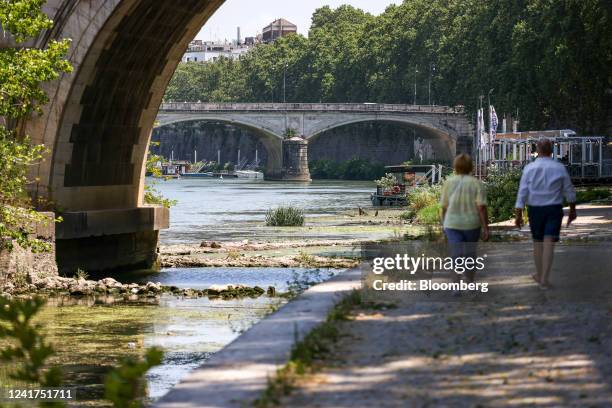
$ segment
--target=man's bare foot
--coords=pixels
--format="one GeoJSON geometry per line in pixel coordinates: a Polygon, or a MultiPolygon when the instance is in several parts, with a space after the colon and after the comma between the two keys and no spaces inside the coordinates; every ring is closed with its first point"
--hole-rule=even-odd
{"type": "Polygon", "coordinates": [[[540,282],[538,276],[536,274],[532,274],[534,275],[531,275],[531,277],[534,281],[535,283],[540,284],[540,282]]]}

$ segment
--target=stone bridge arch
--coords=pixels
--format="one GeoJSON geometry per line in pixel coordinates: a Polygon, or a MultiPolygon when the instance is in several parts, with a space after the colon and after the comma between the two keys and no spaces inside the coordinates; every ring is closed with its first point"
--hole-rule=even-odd
{"type": "Polygon", "coordinates": [[[73,0],[49,0],[43,9],[54,21],[54,26],[35,41],[35,46],[42,47],[53,38],[72,38],[68,58],[75,70],[44,86],[51,99],[41,116],[34,117],[24,125],[23,131],[30,135],[34,143],[44,143],[51,153],[33,172],[38,181],[32,188],[32,195],[46,197],[61,211],[64,221],[56,226],[56,243],[58,265],[63,271],[109,269],[119,267],[149,267],[155,262],[158,231],[168,226],[169,217],[167,209],[143,205],[144,167],[152,126],[167,85],[188,44],[224,0],[182,0],[178,2],[150,0],[115,0],[95,1],[73,0]]]}

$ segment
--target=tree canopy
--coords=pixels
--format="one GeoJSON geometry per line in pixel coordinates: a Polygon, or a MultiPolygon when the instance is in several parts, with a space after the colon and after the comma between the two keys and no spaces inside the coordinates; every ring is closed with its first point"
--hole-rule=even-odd
{"type": "Polygon", "coordinates": [[[17,45],[0,49],[0,249],[7,248],[12,249],[14,242],[37,251],[47,249],[48,244],[29,235],[36,223],[44,222],[47,218],[36,212],[26,192],[27,185],[34,180],[28,179],[28,168],[43,158],[44,145],[31,145],[28,136],[16,132],[16,124],[20,120],[41,112],[41,106],[48,102],[48,98],[40,84],[59,78],[59,73],[71,71],[71,65],[64,59],[69,46],[69,41],[51,41],[45,49],[29,48],[22,45],[28,39],[37,35],[42,30],[50,28],[53,23],[40,11],[44,0],[0,0],[0,26],[4,29],[5,39],[9,34],[17,45]]]}
{"type": "Polygon", "coordinates": [[[471,113],[475,111],[480,95],[487,95],[492,88],[492,100],[498,113],[519,113],[522,128],[538,129],[571,127],[588,134],[604,133],[608,130],[612,84],[612,38],[611,3],[606,0],[527,0],[509,1],[445,0],[406,0],[401,4],[388,7],[380,16],[374,16],[350,6],[320,8],[314,13],[308,38],[298,35],[284,37],[271,44],[259,44],[236,62],[222,58],[214,62],[181,64],[169,86],[165,99],[178,101],[245,102],[278,102],[283,100],[283,76],[286,72],[286,97],[288,102],[352,102],[413,103],[416,83],[416,104],[465,105],[471,113]]]}

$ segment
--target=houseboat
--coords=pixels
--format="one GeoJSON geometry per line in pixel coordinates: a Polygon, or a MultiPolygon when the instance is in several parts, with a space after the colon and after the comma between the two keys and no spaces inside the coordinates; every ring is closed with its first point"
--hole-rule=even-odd
{"type": "Polygon", "coordinates": [[[442,182],[442,174],[444,167],[440,164],[432,165],[404,165],[386,166],[386,176],[378,183],[376,192],[371,194],[371,201],[374,206],[407,206],[407,196],[410,190],[418,186],[436,184],[442,182]]]}

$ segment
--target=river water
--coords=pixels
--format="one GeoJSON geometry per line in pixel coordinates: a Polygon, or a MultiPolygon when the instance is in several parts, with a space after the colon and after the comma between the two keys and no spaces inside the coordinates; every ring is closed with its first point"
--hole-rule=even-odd
{"type": "MultiPolygon", "coordinates": [[[[314,181],[310,183],[290,183],[232,179],[178,179],[180,180],[152,181],[155,188],[168,198],[177,200],[177,205],[171,209],[171,228],[160,233],[161,244],[175,244],[187,242],[199,242],[203,240],[217,240],[222,241],[233,240],[270,238],[269,233],[264,226],[265,215],[268,209],[283,205],[295,205],[304,210],[307,219],[315,217],[333,214],[360,206],[365,207],[371,206],[369,195],[375,188],[375,183],[364,181],[314,181]]],[[[287,235],[284,239],[301,239],[301,236],[287,235]]]]}
{"type": "MultiPolygon", "coordinates": [[[[229,343],[264,316],[282,305],[285,300],[265,296],[255,299],[230,300],[187,299],[165,295],[149,302],[114,303],[107,299],[52,299],[38,317],[57,352],[52,362],[62,367],[65,374],[65,385],[77,388],[78,403],[72,406],[103,406],[103,379],[109,369],[123,357],[141,355],[146,347],[157,346],[164,348],[165,355],[162,365],[150,371],[147,378],[150,398],[155,399],[164,394],[191,370],[205,362],[209,356],[229,343]]],[[[309,218],[333,214],[360,206],[368,206],[373,183],[363,182],[317,182],[301,184],[235,180],[182,179],[155,183],[156,187],[165,197],[179,201],[171,211],[171,228],[161,233],[161,244],[195,243],[204,240],[226,241],[269,237],[263,222],[268,209],[279,205],[292,204],[301,207],[309,218]]],[[[178,268],[159,272],[147,271],[116,274],[115,278],[125,283],[153,281],[185,288],[202,289],[214,284],[241,284],[264,287],[275,286],[279,292],[286,290],[288,285],[307,276],[312,280],[323,281],[334,273],[326,270],[274,268],[178,268]]],[[[301,239],[290,235],[282,239],[301,239]]],[[[0,380],[4,377],[0,368],[0,380]]]]}

